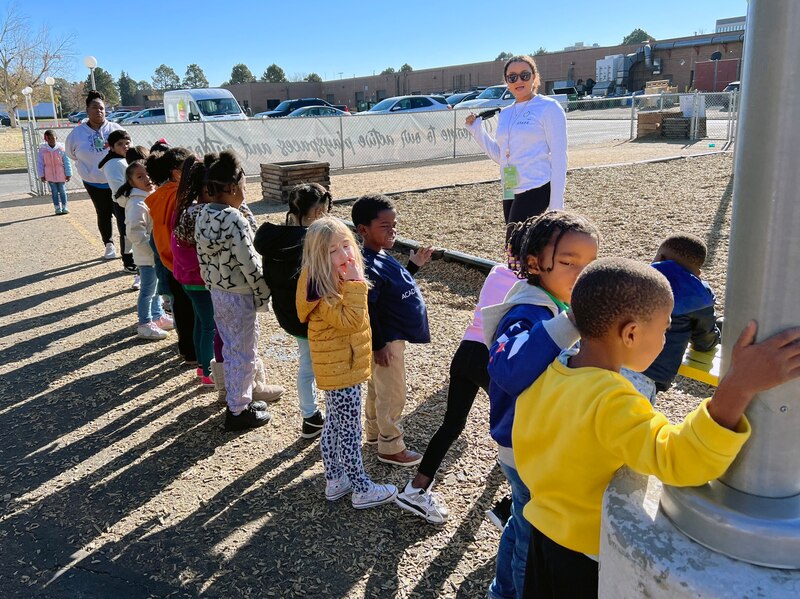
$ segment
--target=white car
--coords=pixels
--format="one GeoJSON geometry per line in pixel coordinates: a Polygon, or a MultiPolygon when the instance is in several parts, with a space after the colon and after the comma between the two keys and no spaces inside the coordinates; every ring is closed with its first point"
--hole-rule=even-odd
{"type": "Polygon", "coordinates": [[[162,106],[159,108],[149,108],[138,112],[123,119],[120,124],[137,124],[160,123],[166,123],[165,110],[162,106]]]}
{"type": "Polygon", "coordinates": [[[444,97],[440,96],[413,95],[409,96],[402,96],[387,98],[379,102],[367,111],[356,114],[387,114],[447,110],[451,108],[444,97]]]}
{"type": "Polygon", "coordinates": [[[466,109],[477,110],[482,110],[495,107],[503,107],[512,104],[515,98],[505,85],[489,86],[479,94],[476,98],[458,103],[454,108],[458,110],[466,109]]]}
{"type": "Polygon", "coordinates": [[[305,106],[297,109],[288,114],[287,117],[311,117],[344,116],[351,116],[350,112],[345,112],[336,108],[328,106],[305,106]]]}

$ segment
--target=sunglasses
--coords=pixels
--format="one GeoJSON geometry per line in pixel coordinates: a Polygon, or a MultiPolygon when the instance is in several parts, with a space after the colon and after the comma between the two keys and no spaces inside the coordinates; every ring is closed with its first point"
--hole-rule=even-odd
{"type": "Polygon", "coordinates": [[[533,74],[529,71],[524,71],[518,74],[513,73],[506,75],[505,78],[508,83],[515,83],[519,79],[526,81],[530,80],[533,74]]]}

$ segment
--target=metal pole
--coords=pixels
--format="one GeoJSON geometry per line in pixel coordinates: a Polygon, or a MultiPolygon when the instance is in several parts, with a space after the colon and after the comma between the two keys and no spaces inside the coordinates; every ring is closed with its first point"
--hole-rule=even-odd
{"type": "Polygon", "coordinates": [[[453,158],[457,157],[457,111],[456,109],[453,109],[453,158]]]}
{"type": "Polygon", "coordinates": [[[340,129],[339,134],[340,132],[341,155],[341,161],[342,169],[346,168],[345,167],[345,153],[344,149],[343,126],[343,116],[340,116],[340,129]]]}
{"type": "Polygon", "coordinates": [[[54,98],[53,87],[51,84],[49,87],[51,99],[51,102],[53,110],[53,116],[55,123],[55,127],[58,127],[58,115],[56,110],[56,106],[54,98]]]}
{"type": "Polygon", "coordinates": [[[94,68],[90,68],[90,73],[91,85],[92,91],[96,91],[96,86],[94,74],[94,68]]]}
{"type": "Polygon", "coordinates": [[[630,129],[630,140],[636,139],[635,138],[635,96],[631,96],[631,106],[630,129]]]}
{"type": "MultiPolygon", "coordinates": [[[[725,336],[723,346],[723,372],[729,365],[733,341],[749,319],[757,319],[759,340],[800,322],[797,300],[800,295],[800,279],[795,272],[800,256],[800,205],[796,197],[800,179],[796,156],[796,141],[800,133],[800,97],[792,90],[799,71],[796,61],[796,41],[800,31],[800,13],[794,0],[750,0],[747,21],[740,120],[734,168],[733,207],[727,279],[725,336]],[[771,94],[759,93],[769,87],[771,94]]],[[[702,544],[727,555],[756,564],[800,570],[800,381],[793,381],[759,394],[746,412],[753,434],[731,467],[722,478],[702,487],[681,489],[667,488],[662,495],[662,508],[681,530],[702,544]]]]}

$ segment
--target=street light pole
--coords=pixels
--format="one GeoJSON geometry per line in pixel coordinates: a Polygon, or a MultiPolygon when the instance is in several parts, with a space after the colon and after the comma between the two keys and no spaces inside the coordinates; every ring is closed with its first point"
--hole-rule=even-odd
{"type": "Polygon", "coordinates": [[[86,56],[84,59],[84,64],[90,71],[90,76],[92,92],[96,90],[96,86],[95,82],[94,71],[98,64],[97,59],[93,56],[86,56]]]}
{"type": "Polygon", "coordinates": [[[31,96],[33,89],[29,86],[28,86],[21,90],[26,100],[26,110],[28,113],[28,118],[29,124],[32,120],[34,127],[36,127],[36,121],[35,117],[33,104],[31,96]]]}
{"type": "Polygon", "coordinates": [[[53,110],[53,116],[56,128],[58,125],[58,116],[56,110],[56,106],[54,98],[53,86],[55,83],[55,79],[49,75],[45,80],[45,82],[49,87],[50,94],[51,98],[51,102],[53,110]]]}

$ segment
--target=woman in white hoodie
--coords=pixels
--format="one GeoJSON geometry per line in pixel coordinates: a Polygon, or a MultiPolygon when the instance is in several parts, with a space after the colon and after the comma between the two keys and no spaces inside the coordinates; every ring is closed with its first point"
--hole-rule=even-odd
{"type": "Polygon", "coordinates": [[[125,182],[116,193],[116,202],[125,209],[128,235],[132,246],[133,258],[140,271],[141,284],[137,306],[138,320],[137,337],[149,340],[158,340],[168,337],[167,330],[174,328],[172,319],[164,313],[157,290],[157,279],[154,266],[154,254],[150,242],[152,231],[152,220],[144,200],[155,190],[142,161],[136,161],[127,166],[125,173],[125,182]]]}

